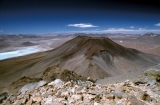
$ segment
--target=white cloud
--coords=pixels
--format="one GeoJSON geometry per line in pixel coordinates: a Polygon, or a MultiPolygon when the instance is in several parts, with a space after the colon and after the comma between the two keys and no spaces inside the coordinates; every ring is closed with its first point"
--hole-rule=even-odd
{"type": "Polygon", "coordinates": [[[118,28],[119,29],[113,28],[109,28],[106,30],[103,31],[114,32],[123,32],[130,31],[134,31],[130,29],[118,28]]]}
{"type": "Polygon", "coordinates": [[[158,24],[155,24],[155,26],[160,26],[160,23],[156,23],[158,24]]]}
{"type": "Polygon", "coordinates": [[[82,23],[78,24],[68,24],[68,26],[76,27],[81,28],[89,28],[94,27],[98,27],[100,26],[95,26],[91,24],[87,24],[82,23]]]}
{"type": "Polygon", "coordinates": [[[135,29],[128,29],[122,28],[114,29],[114,30],[109,28],[109,29],[101,31],[102,32],[114,33],[118,33],[131,34],[143,34],[148,32],[159,33],[160,33],[160,30],[158,29],[147,29],[143,28],[135,29]]]}
{"type": "Polygon", "coordinates": [[[116,33],[131,34],[144,34],[148,32],[151,32],[159,34],[160,33],[160,29],[148,29],[142,28],[136,29],[132,29],[118,28],[109,28],[105,30],[95,30],[97,29],[93,30],[89,30],[85,31],[87,30],[83,31],[85,30],[70,31],[56,32],[57,33],[116,33]]]}
{"type": "Polygon", "coordinates": [[[130,26],[131,29],[132,27],[132,29],[136,27],[132,26],[130,26]]]}
{"type": "Polygon", "coordinates": [[[3,32],[3,30],[0,30],[0,32],[3,32]]]}

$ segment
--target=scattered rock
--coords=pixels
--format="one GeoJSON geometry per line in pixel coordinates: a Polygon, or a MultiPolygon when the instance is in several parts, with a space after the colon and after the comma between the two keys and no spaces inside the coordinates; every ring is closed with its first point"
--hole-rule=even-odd
{"type": "Polygon", "coordinates": [[[159,81],[157,81],[157,76],[159,75],[154,74],[156,72],[152,72],[147,75],[154,75],[153,77],[156,75],[156,78],[153,79],[147,78],[149,76],[145,76],[139,81],[135,82],[127,81],[120,83],[109,84],[103,85],[97,85],[92,82],[85,79],[83,81],[82,77],[77,77],[74,73],[70,71],[60,70],[63,73],[57,74],[58,73],[59,68],[53,67],[48,70],[52,69],[51,70],[51,74],[54,74],[53,79],[49,72],[43,74],[44,78],[45,79],[47,79],[46,75],[49,75],[49,82],[44,81],[46,80],[42,80],[35,82],[29,83],[25,85],[15,94],[9,96],[6,92],[0,95],[0,100],[2,104],[11,105],[15,104],[16,105],[69,105],[159,105],[160,101],[160,85],[159,81]],[[66,77],[60,77],[64,74],[68,75],[67,79],[63,79],[66,77]],[[71,79],[73,78],[74,76],[74,80],[70,80],[71,79]],[[56,69],[58,71],[53,71],[56,69]],[[57,75],[56,77],[55,75],[56,73],[57,75]]]}
{"type": "Polygon", "coordinates": [[[149,80],[154,80],[154,79],[158,81],[160,81],[160,70],[156,69],[149,69],[151,70],[147,70],[145,73],[149,80]]]}
{"type": "Polygon", "coordinates": [[[93,82],[96,82],[90,78],[88,78],[81,76],[77,74],[73,71],[71,71],[57,67],[53,67],[55,66],[51,67],[50,67],[45,70],[42,76],[43,80],[47,81],[48,82],[54,81],[56,79],[60,79],[65,82],[71,81],[71,80],[75,81],[80,80],[85,81],[89,80],[93,82]]]}

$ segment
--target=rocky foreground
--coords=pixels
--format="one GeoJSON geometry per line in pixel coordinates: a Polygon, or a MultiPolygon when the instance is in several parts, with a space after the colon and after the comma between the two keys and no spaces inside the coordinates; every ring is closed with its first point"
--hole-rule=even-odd
{"type": "MultiPolygon", "coordinates": [[[[60,78],[55,79],[52,81],[40,80],[39,82],[35,82],[29,83],[25,85],[14,94],[10,94],[4,93],[0,95],[0,103],[3,105],[56,105],[160,105],[160,70],[149,70],[136,81],[131,81],[127,80],[124,82],[104,85],[96,84],[92,81],[87,80],[79,78],[78,80],[68,80],[67,82],[60,78]]],[[[48,75],[48,72],[45,72],[44,75],[48,75]]],[[[52,69],[54,68],[49,68],[52,69]]]]}

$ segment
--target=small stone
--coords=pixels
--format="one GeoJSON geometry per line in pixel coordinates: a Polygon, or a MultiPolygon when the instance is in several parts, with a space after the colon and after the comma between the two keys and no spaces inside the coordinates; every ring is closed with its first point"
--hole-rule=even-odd
{"type": "Polygon", "coordinates": [[[119,87],[119,85],[115,87],[116,92],[117,91],[124,92],[126,89],[126,87],[121,85],[119,87]]]}
{"type": "Polygon", "coordinates": [[[63,85],[65,83],[59,79],[57,79],[53,81],[47,84],[50,85],[54,85],[52,86],[57,85],[63,85]]]}
{"type": "Polygon", "coordinates": [[[107,93],[106,98],[111,100],[115,99],[115,96],[112,94],[108,94],[107,93]]]}
{"type": "Polygon", "coordinates": [[[98,94],[99,93],[95,90],[89,90],[88,93],[94,95],[98,94]]]}
{"type": "Polygon", "coordinates": [[[120,99],[123,97],[123,93],[119,91],[115,91],[114,93],[113,91],[113,95],[120,99]]]}
{"type": "Polygon", "coordinates": [[[105,101],[107,99],[105,94],[103,94],[102,99],[102,101],[105,101]]]}
{"type": "Polygon", "coordinates": [[[66,101],[64,98],[57,98],[56,100],[59,102],[66,101]]]}
{"type": "Polygon", "coordinates": [[[82,100],[82,95],[72,95],[71,97],[75,100],[82,100]]]}
{"type": "Polygon", "coordinates": [[[90,100],[86,94],[83,94],[83,102],[88,103],[90,102],[90,100]]]}
{"type": "Polygon", "coordinates": [[[160,95],[160,91],[155,91],[156,94],[160,95]]]}
{"type": "Polygon", "coordinates": [[[66,92],[62,92],[61,95],[63,97],[69,96],[69,92],[67,90],[66,92]]]}
{"type": "Polygon", "coordinates": [[[41,101],[41,97],[37,96],[35,96],[31,99],[35,102],[40,102],[41,101]]]}
{"type": "Polygon", "coordinates": [[[95,98],[97,96],[95,95],[88,95],[88,99],[90,100],[95,98]]]}
{"type": "Polygon", "coordinates": [[[17,98],[14,96],[10,96],[9,99],[11,101],[15,100],[17,98]]]}
{"type": "Polygon", "coordinates": [[[138,87],[133,87],[133,89],[135,92],[139,92],[141,89],[138,87]]]}
{"type": "Polygon", "coordinates": [[[17,100],[12,104],[19,105],[24,104],[26,100],[24,99],[20,99],[22,100],[17,100]]]}
{"type": "Polygon", "coordinates": [[[131,105],[141,105],[141,103],[135,96],[131,96],[130,99],[131,105]]]}
{"type": "Polygon", "coordinates": [[[151,97],[145,92],[141,91],[137,93],[139,94],[136,95],[137,98],[145,101],[151,101],[151,97]]]}
{"type": "Polygon", "coordinates": [[[44,99],[45,103],[45,105],[52,105],[53,101],[53,98],[51,97],[46,98],[44,99]]]}
{"type": "Polygon", "coordinates": [[[69,82],[71,81],[65,83],[66,88],[67,87],[73,87],[73,82],[69,82]]]}
{"type": "Polygon", "coordinates": [[[47,84],[47,82],[42,80],[43,81],[39,81],[36,86],[36,88],[38,88],[47,84]]]}
{"type": "Polygon", "coordinates": [[[95,102],[94,101],[94,105],[101,105],[99,103],[95,102]]]}
{"type": "Polygon", "coordinates": [[[72,104],[76,101],[72,98],[68,98],[68,103],[70,104],[72,104]]]}
{"type": "Polygon", "coordinates": [[[153,86],[156,82],[155,78],[154,80],[151,80],[147,82],[147,84],[153,86]]]}
{"type": "Polygon", "coordinates": [[[32,100],[30,100],[25,104],[28,105],[32,105],[32,100]]]}
{"type": "Polygon", "coordinates": [[[101,99],[101,95],[96,95],[96,98],[95,96],[94,100],[99,102],[101,99]]]}

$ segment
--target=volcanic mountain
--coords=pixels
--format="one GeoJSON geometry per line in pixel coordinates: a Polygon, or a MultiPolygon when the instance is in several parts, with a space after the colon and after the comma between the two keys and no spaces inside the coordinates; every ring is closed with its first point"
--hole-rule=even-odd
{"type": "Polygon", "coordinates": [[[48,67],[56,66],[73,71],[78,74],[86,77],[90,77],[93,79],[102,79],[106,77],[112,77],[130,72],[133,72],[139,69],[143,69],[157,64],[160,63],[160,58],[156,56],[150,55],[145,54],[137,50],[129,48],[125,48],[125,47],[119,45],[108,38],[102,37],[93,37],[83,36],[79,36],[75,38],[52,50],[45,52],[37,53],[29,55],[22,57],[16,58],[0,61],[0,82],[2,81],[13,80],[24,76],[35,77],[40,77],[43,73],[48,67]]]}

